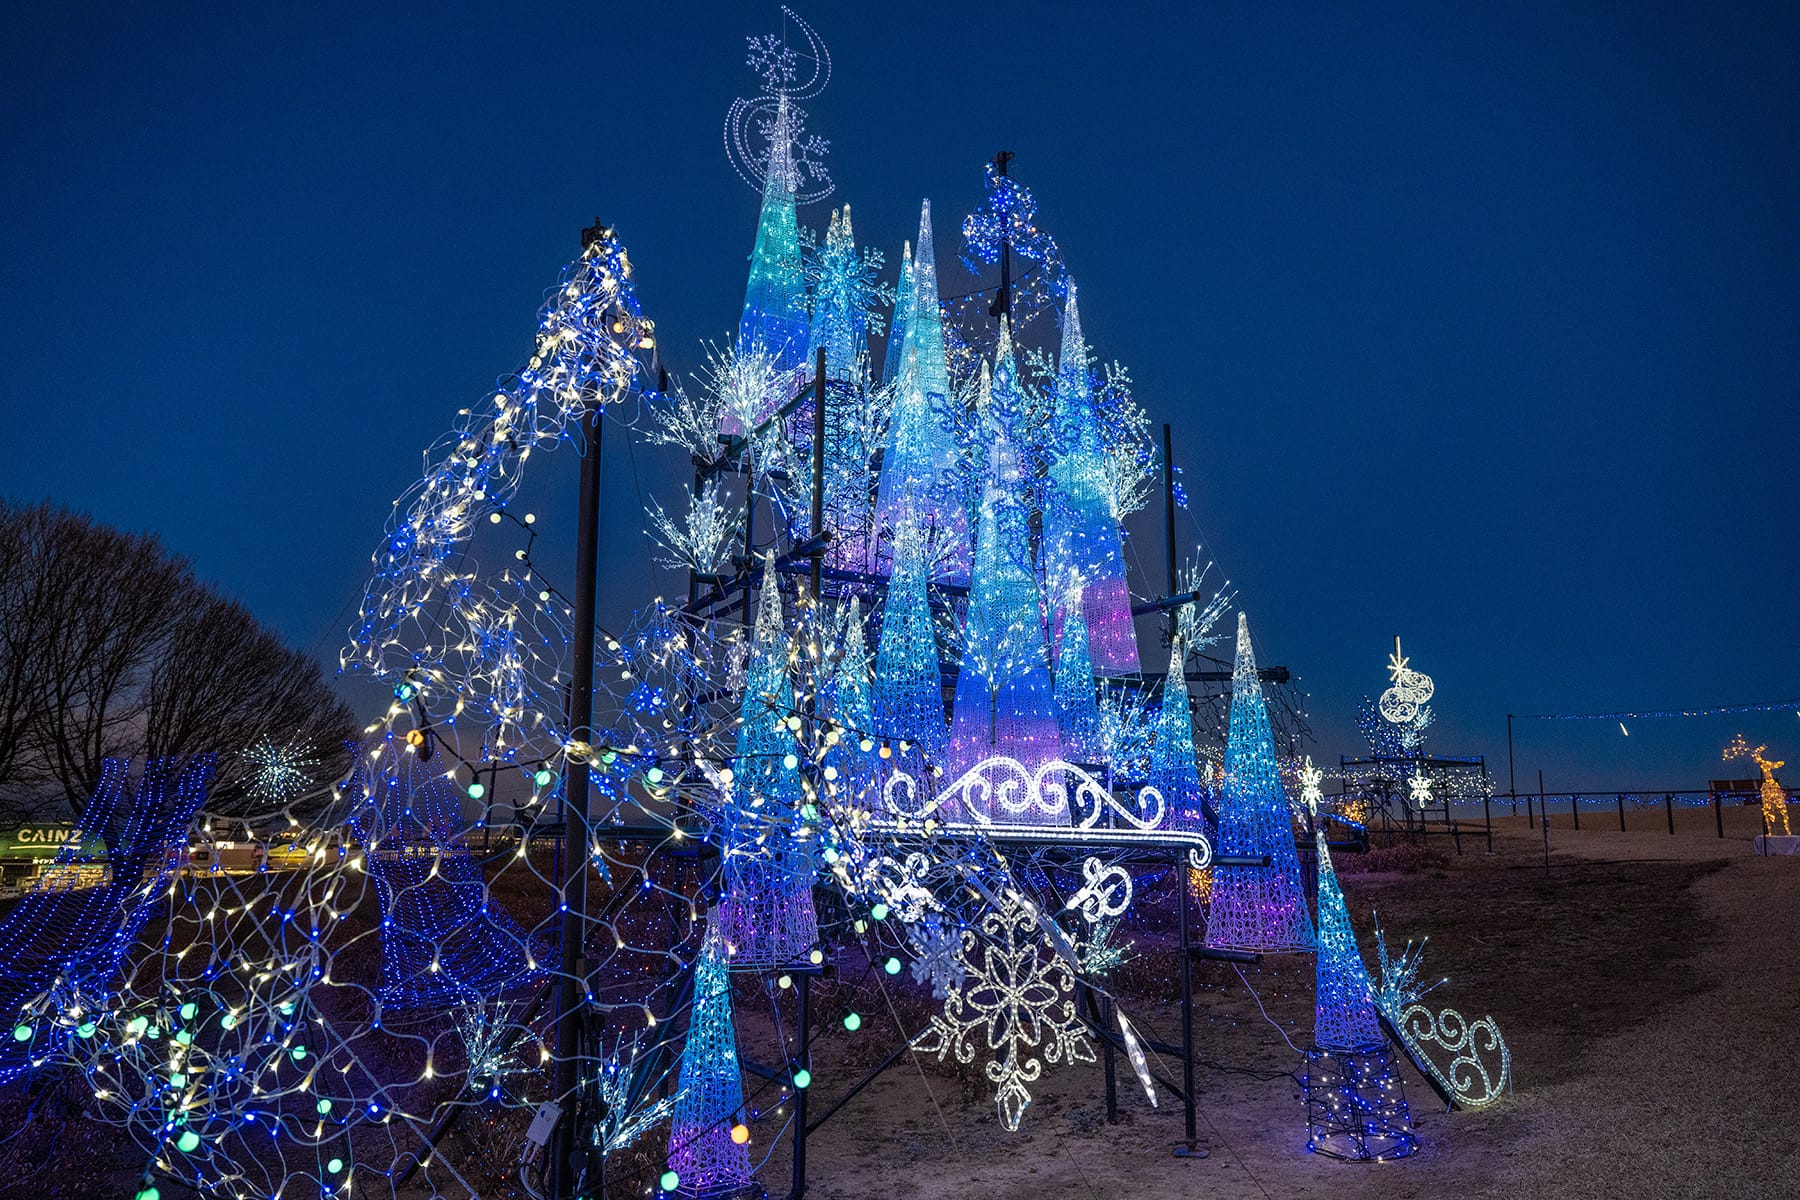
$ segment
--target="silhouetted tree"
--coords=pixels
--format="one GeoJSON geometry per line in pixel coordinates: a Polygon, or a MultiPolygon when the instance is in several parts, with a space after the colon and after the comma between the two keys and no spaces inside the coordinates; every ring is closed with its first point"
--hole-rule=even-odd
{"type": "Polygon", "coordinates": [[[0,500],[0,746],[0,814],[16,819],[42,815],[66,803],[78,812],[97,783],[103,758],[217,753],[219,772],[207,806],[217,811],[243,811],[253,806],[242,751],[264,733],[280,742],[311,740],[326,761],[324,779],[337,769],[337,749],[355,727],[351,711],[334,696],[316,661],[288,647],[244,608],[196,579],[189,564],[171,554],[152,536],[124,533],[47,503],[28,507],[0,500]]]}

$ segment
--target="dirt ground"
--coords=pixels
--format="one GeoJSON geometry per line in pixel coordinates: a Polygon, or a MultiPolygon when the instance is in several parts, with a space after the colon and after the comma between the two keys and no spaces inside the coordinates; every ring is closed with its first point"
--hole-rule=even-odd
{"type": "MultiPolygon", "coordinates": [[[[962,1084],[926,1064],[903,1060],[818,1131],[809,1144],[809,1195],[824,1200],[958,1196],[981,1200],[1119,1197],[1381,1197],[1744,1198],[1800,1195],[1800,1086],[1792,1081],[1791,1008],[1800,996],[1800,858],[1755,858],[1745,835],[1726,839],[1588,827],[1577,833],[1553,818],[1551,868],[1544,870],[1540,832],[1502,822],[1492,857],[1475,840],[1437,867],[1411,874],[1345,874],[1344,885],[1358,932],[1367,935],[1376,909],[1391,942],[1429,934],[1424,973],[1451,978],[1430,999],[1473,1016],[1492,1012],[1513,1052],[1515,1095],[1480,1113],[1446,1112],[1409,1065],[1406,1082],[1422,1147],[1415,1158],[1378,1164],[1344,1163],[1306,1153],[1295,1054],[1283,1036],[1304,1047],[1311,1024],[1311,959],[1274,957],[1242,971],[1207,963],[1198,1018],[1202,1161],[1170,1155],[1182,1134],[1182,1108],[1168,1095],[1152,1110],[1121,1063],[1120,1120],[1106,1123],[1099,1067],[1051,1068],[1016,1135],[1000,1128],[983,1080],[962,1084]],[[1258,1012],[1252,986],[1280,1031],[1258,1012]]],[[[1178,1042],[1176,1007],[1147,1000],[1126,1009],[1141,1027],[1178,1042]]],[[[786,1145],[779,1147],[762,1175],[772,1194],[782,1194],[786,1145]]],[[[814,1105],[830,1103],[832,1070],[819,1070],[814,1105]]],[[[1178,1062],[1162,1061],[1161,1071],[1178,1080],[1178,1062]]]]}
{"type": "MultiPolygon", "coordinates": [[[[1308,1154],[1296,1073],[1312,1026],[1313,959],[1281,955],[1242,969],[1211,962],[1196,967],[1200,1160],[1172,1157],[1183,1134],[1182,1107],[1165,1089],[1152,1109],[1121,1059],[1118,1121],[1107,1122],[1100,1066],[1049,1067],[1016,1134],[999,1126],[988,1080],[921,1055],[906,1055],[821,1127],[809,1142],[809,1195],[817,1200],[1331,1197],[1335,1200],[1557,1196],[1558,1200],[1800,1197],[1800,1087],[1790,1079],[1792,1006],[1800,999],[1800,859],[1753,856],[1755,821],[1727,810],[1726,838],[1716,837],[1710,812],[1680,813],[1673,837],[1660,810],[1617,822],[1552,813],[1550,867],[1544,865],[1542,831],[1510,816],[1495,821],[1495,854],[1481,835],[1433,839],[1426,859],[1392,871],[1397,851],[1339,858],[1350,909],[1370,961],[1375,912],[1393,947],[1428,934],[1423,974],[1450,978],[1427,1000],[1473,1016],[1492,1013],[1512,1050],[1515,1094],[1481,1113],[1446,1112],[1409,1065],[1405,1078],[1422,1150],[1415,1158],[1376,1164],[1350,1164],[1308,1154]]],[[[856,1078],[923,1025],[934,1004],[903,976],[886,986],[878,974],[816,987],[813,1115],[832,1105],[856,1078]],[[865,1016],[854,1037],[840,1025],[848,1004],[865,1016]]],[[[0,1199],[130,1195],[143,1157],[128,1140],[72,1115],[6,1147],[0,1199]]],[[[1137,956],[1116,973],[1123,1008],[1146,1038],[1180,1043],[1173,936],[1166,899],[1147,905],[1137,956]]],[[[788,1192],[790,1142],[773,1138],[786,1116],[778,1110],[752,1122],[769,1195],[788,1192]]],[[[738,1032],[746,1058],[780,1061],[754,995],[744,995],[738,1032]]],[[[459,1133],[443,1149],[477,1179],[476,1144],[459,1133]]],[[[659,1135],[652,1132],[638,1156],[643,1180],[662,1170],[659,1135]]],[[[484,1200],[522,1194],[492,1171],[484,1200]]],[[[1180,1062],[1152,1054],[1153,1070],[1178,1082],[1180,1062]]],[[[501,1160],[517,1152],[516,1131],[496,1142],[501,1160]]],[[[461,1197],[468,1192],[441,1178],[435,1195],[461,1197]]],[[[747,1076],[752,1099],[770,1086],[747,1076]]]]}

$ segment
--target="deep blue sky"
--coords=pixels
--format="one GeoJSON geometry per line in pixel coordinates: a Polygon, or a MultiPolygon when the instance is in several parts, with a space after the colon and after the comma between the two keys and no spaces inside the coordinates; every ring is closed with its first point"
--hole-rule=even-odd
{"type": "MultiPolygon", "coordinates": [[[[1011,148],[1079,282],[1090,341],[1131,366],[1153,417],[1173,421],[1197,524],[1251,613],[1261,653],[1304,677],[1326,757],[1354,747],[1354,702],[1379,688],[1392,633],[1439,683],[1437,748],[1505,756],[1504,714],[1779,699],[1800,695],[1794,520],[1800,374],[1800,9],[1784,4],[1075,5],[811,4],[802,9],[834,50],[834,82],[809,108],[861,237],[897,256],[925,195],[938,210],[942,262],[995,149],[1011,148]]],[[[596,213],[620,228],[669,359],[680,367],[736,324],[757,199],[727,167],[718,135],[726,105],[755,82],[741,64],[745,35],[780,27],[776,4],[538,6],[39,6],[12,14],[0,56],[0,352],[10,388],[0,492],[59,501],[159,536],[302,645],[333,655],[391,500],[415,475],[420,450],[526,353],[536,305],[596,213]]],[[[1698,785],[1738,726],[1800,762],[1800,719],[1755,719],[1521,732],[1520,772],[1545,766],[1553,785],[1698,785]]],[[[607,527],[622,555],[634,553],[637,492],[658,482],[646,458],[610,453],[607,527]]],[[[604,599],[615,612],[639,597],[639,579],[614,572],[604,599]]]]}

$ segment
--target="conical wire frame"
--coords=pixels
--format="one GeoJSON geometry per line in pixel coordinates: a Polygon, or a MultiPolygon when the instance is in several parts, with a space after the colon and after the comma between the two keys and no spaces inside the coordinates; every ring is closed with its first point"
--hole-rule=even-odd
{"type": "Polygon", "coordinates": [[[1409,1156],[1419,1150],[1401,1080],[1391,1048],[1383,1042],[1355,1050],[1308,1049],[1303,1088],[1310,1151],[1346,1161],[1382,1161],[1409,1156]]]}

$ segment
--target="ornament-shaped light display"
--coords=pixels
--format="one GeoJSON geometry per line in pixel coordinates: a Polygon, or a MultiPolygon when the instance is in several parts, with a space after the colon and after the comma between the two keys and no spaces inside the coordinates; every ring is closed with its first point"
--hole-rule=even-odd
{"type": "Polygon", "coordinates": [[[670,1131],[668,1164],[677,1177],[676,1190],[680,1196],[707,1200],[744,1194],[755,1188],[746,1146],[735,1139],[730,1131],[740,1123],[744,1105],[724,933],[716,913],[708,922],[708,931],[694,966],[694,996],[681,1058],[678,1089],[670,1131]]]}
{"type": "Polygon", "coordinates": [[[1206,941],[1209,946],[1256,951],[1306,950],[1314,947],[1314,935],[1301,884],[1289,807],[1278,774],[1273,738],[1245,614],[1239,612],[1225,778],[1219,813],[1219,852],[1221,856],[1268,856],[1270,866],[1217,866],[1206,941]]]}
{"type": "MultiPolygon", "coordinates": [[[[1119,515],[1113,502],[1093,401],[1086,343],[1081,328],[1075,290],[1071,283],[1065,312],[1052,424],[1053,460],[1044,518],[1046,569],[1055,595],[1063,595],[1076,586],[1081,586],[1094,668],[1101,675],[1132,674],[1140,668],[1122,553],[1119,515]]],[[[1067,614],[1057,613],[1057,629],[1067,614]]]]}

